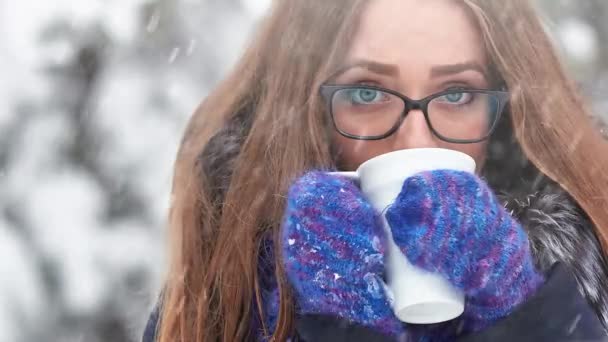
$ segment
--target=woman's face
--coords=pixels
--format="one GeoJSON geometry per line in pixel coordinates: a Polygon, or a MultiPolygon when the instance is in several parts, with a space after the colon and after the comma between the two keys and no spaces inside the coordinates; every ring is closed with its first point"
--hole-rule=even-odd
{"type": "MultiPolygon", "coordinates": [[[[487,74],[487,62],[480,34],[464,8],[452,0],[375,0],[369,2],[362,15],[360,25],[341,71],[331,82],[338,84],[364,84],[386,88],[400,93],[411,99],[418,100],[442,91],[455,88],[469,88],[486,89],[490,86],[487,74]]],[[[401,149],[436,147],[461,151],[473,156],[480,170],[484,162],[485,142],[469,144],[448,143],[435,136],[428,127],[423,112],[418,109],[411,110],[395,133],[381,140],[358,140],[345,137],[335,131],[335,141],[341,166],[345,169],[355,169],[363,162],[378,155],[401,149]]],[[[354,94],[361,99],[374,101],[375,93],[354,94]]],[[[457,129],[465,122],[461,120],[445,126],[457,129]]],[[[480,129],[467,123],[469,130],[480,129]]]]}

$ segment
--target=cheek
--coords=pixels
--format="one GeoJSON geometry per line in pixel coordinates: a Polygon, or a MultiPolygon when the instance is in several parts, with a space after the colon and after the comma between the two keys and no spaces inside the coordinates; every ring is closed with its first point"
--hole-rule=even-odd
{"type": "Polygon", "coordinates": [[[479,142],[481,143],[469,144],[460,144],[444,143],[438,147],[459,151],[467,154],[472,157],[475,161],[476,165],[476,173],[479,173],[483,167],[485,163],[486,157],[486,152],[487,142],[479,142]]]}
{"type": "MultiPolygon", "coordinates": [[[[337,165],[340,170],[356,170],[359,165],[372,158],[382,154],[391,152],[395,150],[390,142],[386,139],[375,141],[365,141],[346,138],[339,134],[335,134],[333,143],[335,151],[337,155],[337,165]]],[[[439,142],[438,147],[459,151],[467,154],[475,160],[477,174],[483,168],[486,157],[486,149],[487,143],[483,142],[474,144],[455,144],[444,142],[439,142]]]]}
{"type": "Polygon", "coordinates": [[[368,141],[352,139],[347,138],[339,134],[335,134],[333,143],[336,154],[337,163],[339,168],[346,171],[355,170],[364,162],[376,156],[393,151],[392,147],[389,141],[386,139],[374,141],[368,141]]]}

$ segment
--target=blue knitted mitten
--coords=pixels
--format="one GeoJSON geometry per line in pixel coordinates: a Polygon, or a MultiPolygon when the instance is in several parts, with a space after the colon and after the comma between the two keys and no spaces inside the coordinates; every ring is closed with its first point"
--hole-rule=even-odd
{"type": "Polygon", "coordinates": [[[507,213],[484,181],[472,173],[448,170],[439,170],[419,173],[406,180],[396,201],[387,211],[386,216],[396,243],[412,263],[424,269],[442,274],[454,285],[464,291],[466,298],[465,312],[462,317],[464,332],[478,331],[506,316],[533,294],[544,281],[543,276],[536,271],[530,249],[527,235],[518,222],[507,213]]]}
{"type": "Polygon", "coordinates": [[[347,179],[321,172],[310,172],[296,181],[289,190],[287,205],[282,231],[282,256],[288,278],[295,291],[299,314],[318,314],[338,317],[357,324],[370,327],[391,336],[398,337],[402,332],[402,324],[394,315],[385,294],[381,277],[384,271],[384,232],[379,217],[371,206],[363,197],[359,189],[347,179]]]}

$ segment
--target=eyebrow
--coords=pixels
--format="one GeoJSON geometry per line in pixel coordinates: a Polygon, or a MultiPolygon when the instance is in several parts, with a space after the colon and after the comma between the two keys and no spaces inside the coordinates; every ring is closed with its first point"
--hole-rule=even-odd
{"type": "Polygon", "coordinates": [[[387,64],[369,60],[360,59],[349,63],[341,67],[335,72],[334,72],[330,78],[331,79],[335,78],[343,74],[347,71],[351,69],[358,68],[362,68],[377,74],[391,76],[397,76],[399,73],[399,66],[392,64],[387,64]]]}
{"type": "Polygon", "coordinates": [[[473,61],[461,63],[456,64],[444,65],[437,65],[432,67],[430,73],[431,77],[436,77],[447,76],[462,73],[466,71],[475,71],[483,75],[487,80],[487,74],[484,68],[479,64],[473,61]]]}
{"type": "MultiPolygon", "coordinates": [[[[354,68],[362,68],[377,74],[391,76],[395,76],[399,75],[399,67],[394,64],[387,64],[369,60],[360,59],[340,67],[337,71],[333,73],[330,79],[333,79],[343,74],[347,71],[354,68]]],[[[447,76],[462,73],[466,71],[475,71],[481,74],[487,79],[487,74],[484,68],[479,63],[472,61],[468,61],[462,63],[442,65],[436,65],[432,67],[430,73],[431,77],[436,77],[447,76]]]]}

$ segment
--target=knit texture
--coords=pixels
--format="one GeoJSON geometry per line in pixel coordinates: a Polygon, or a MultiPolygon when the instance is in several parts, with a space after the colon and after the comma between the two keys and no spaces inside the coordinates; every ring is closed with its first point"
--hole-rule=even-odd
{"type": "Polygon", "coordinates": [[[463,315],[463,333],[481,330],[507,315],[534,293],[543,282],[543,277],[535,270],[527,236],[520,224],[507,213],[484,181],[471,173],[451,170],[438,170],[419,173],[406,180],[396,201],[386,212],[386,217],[391,228],[395,242],[412,263],[424,269],[442,274],[455,286],[463,290],[466,296],[465,311],[463,315]]]}
{"type": "Polygon", "coordinates": [[[298,313],[332,315],[360,325],[371,327],[390,336],[399,336],[402,331],[402,324],[394,315],[385,294],[382,278],[384,270],[384,231],[379,217],[354,184],[347,179],[321,172],[311,172],[306,174],[292,185],[289,191],[282,233],[282,255],[287,276],[295,291],[298,313]]]}

